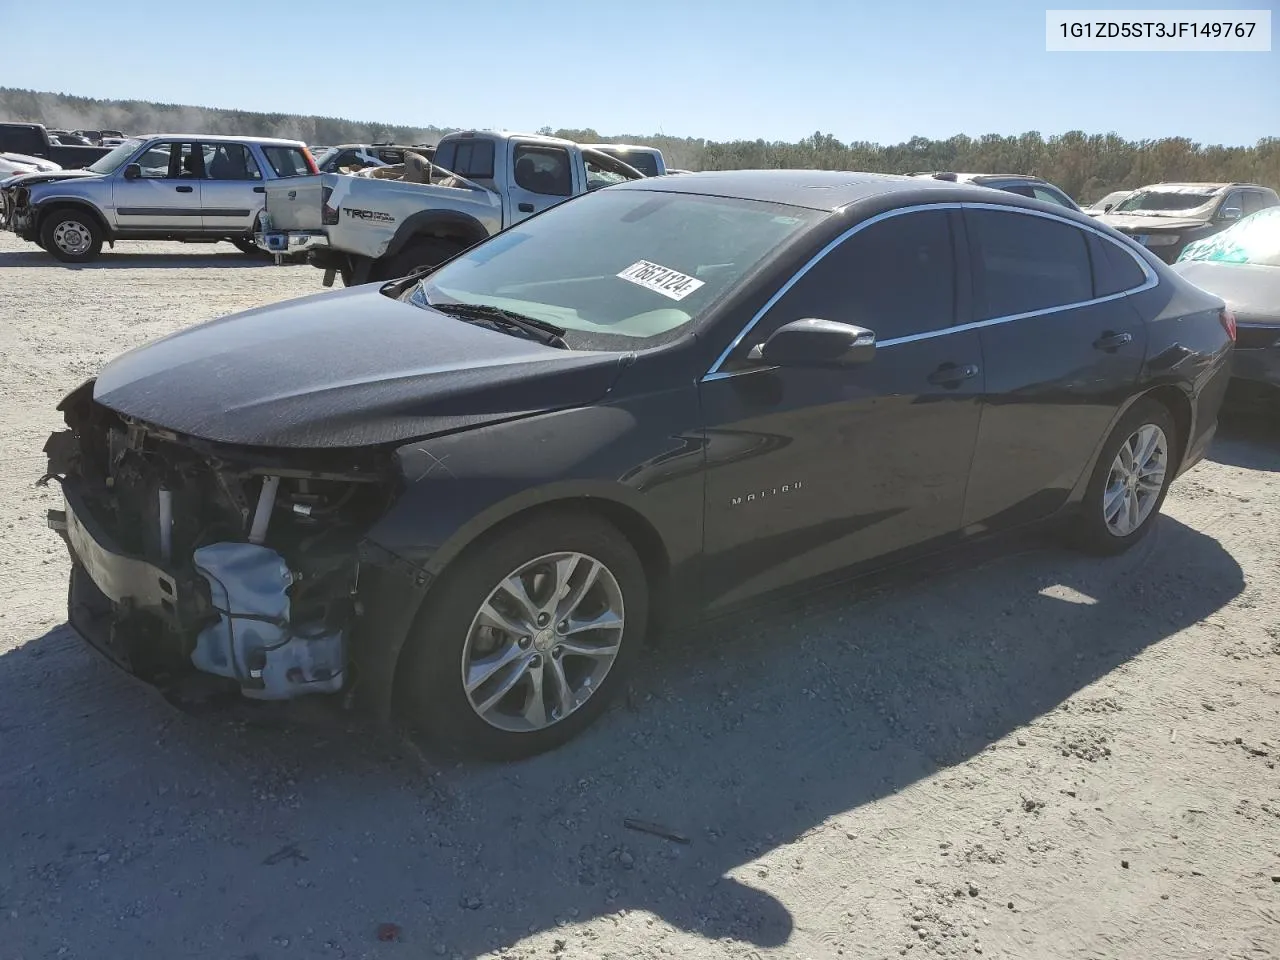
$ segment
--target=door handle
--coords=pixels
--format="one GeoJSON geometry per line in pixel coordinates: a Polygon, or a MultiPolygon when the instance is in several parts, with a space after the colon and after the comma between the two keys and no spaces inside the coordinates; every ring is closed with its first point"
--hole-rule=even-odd
{"type": "Polygon", "coordinates": [[[518,203],[518,212],[530,213],[534,213],[534,204],[527,202],[518,203]]]}
{"type": "Polygon", "coordinates": [[[934,385],[952,387],[957,386],[964,381],[977,376],[980,368],[974,364],[959,365],[949,362],[943,364],[928,377],[928,382],[934,385]]]}
{"type": "Polygon", "coordinates": [[[1093,347],[1102,351],[1112,352],[1129,343],[1134,339],[1131,333],[1116,333],[1112,331],[1105,331],[1101,337],[1093,342],[1093,347]]]}
{"type": "Polygon", "coordinates": [[[177,186],[175,191],[182,193],[189,193],[193,192],[193,186],[177,186]]]}
{"type": "Polygon", "coordinates": [[[258,193],[265,193],[265,186],[256,186],[253,188],[253,192],[258,193]]]}

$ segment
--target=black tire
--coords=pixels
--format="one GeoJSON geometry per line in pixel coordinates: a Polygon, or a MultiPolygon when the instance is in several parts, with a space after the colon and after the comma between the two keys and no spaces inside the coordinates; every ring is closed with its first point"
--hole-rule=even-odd
{"type": "Polygon", "coordinates": [[[379,265],[372,279],[386,281],[401,278],[421,268],[435,266],[454,256],[462,249],[462,245],[455,241],[432,238],[418,238],[410,241],[402,250],[379,265]]]}
{"type": "Polygon", "coordinates": [[[1069,537],[1078,548],[1086,552],[1103,556],[1119,554],[1131,548],[1149,532],[1158,517],[1181,456],[1182,439],[1178,434],[1176,422],[1167,407],[1155,400],[1141,399],[1121,418],[1104,445],[1077,515],[1073,518],[1069,537]],[[1122,446],[1147,425],[1158,427],[1166,439],[1166,461],[1162,484],[1151,508],[1135,529],[1123,536],[1109,529],[1104,510],[1104,499],[1114,464],[1122,446]]]}
{"type": "Polygon", "coordinates": [[[258,258],[265,258],[269,256],[266,252],[258,248],[252,238],[233,238],[230,242],[242,253],[248,256],[258,258]]]}
{"type": "Polygon", "coordinates": [[[623,684],[643,642],[648,617],[649,591],[643,565],[629,542],[612,524],[585,511],[556,509],[504,527],[474,543],[449,566],[431,590],[410,637],[397,676],[398,705],[410,723],[446,754],[506,761],[535,755],[565,744],[597,719],[623,684]],[[623,624],[618,653],[592,695],[565,717],[536,730],[516,732],[499,728],[480,716],[467,697],[462,677],[466,639],[482,605],[501,582],[523,565],[548,554],[573,551],[597,559],[613,575],[623,599],[623,624]]]}
{"type": "Polygon", "coordinates": [[[54,211],[45,217],[40,229],[40,245],[61,262],[82,263],[92,261],[99,256],[104,240],[102,228],[92,214],[76,208],[66,208],[54,211]],[[61,246],[57,241],[60,231],[73,230],[79,236],[88,238],[87,244],[71,247],[65,241],[61,246]]]}

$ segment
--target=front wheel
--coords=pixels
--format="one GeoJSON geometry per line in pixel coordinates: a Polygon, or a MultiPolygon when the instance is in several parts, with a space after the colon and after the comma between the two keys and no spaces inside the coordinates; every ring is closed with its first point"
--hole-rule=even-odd
{"type": "Polygon", "coordinates": [[[1144,399],[1138,401],[1120,420],[1104,446],[1082,504],[1082,513],[1074,528],[1077,544],[1089,552],[1102,555],[1116,554],[1128,549],[1145,536],[1153,525],[1175,473],[1179,452],[1176,424],[1168,409],[1155,400],[1144,399]]]}
{"type": "Polygon", "coordinates": [[[89,262],[100,254],[103,243],[102,229],[92,215],[76,209],[55,210],[46,218],[40,229],[41,246],[62,262],[78,263],[89,262]]]}
{"type": "Polygon", "coordinates": [[[512,760],[550,750],[576,736],[599,716],[622,683],[643,639],[647,619],[648,587],[643,566],[629,542],[608,522],[589,514],[565,511],[540,516],[485,538],[464,552],[433,587],[407,654],[398,690],[418,727],[446,752],[512,760]]]}

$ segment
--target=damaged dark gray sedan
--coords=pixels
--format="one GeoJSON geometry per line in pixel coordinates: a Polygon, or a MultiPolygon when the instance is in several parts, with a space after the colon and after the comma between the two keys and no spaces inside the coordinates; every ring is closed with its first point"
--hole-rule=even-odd
{"type": "Polygon", "coordinates": [[[725,610],[802,581],[848,575],[1036,522],[1066,520],[1079,544],[1099,554],[1126,550],[1150,530],[1170,483],[1204,455],[1229,373],[1235,323],[1221,300],[1195,288],[1118,233],[1075,211],[965,184],[861,174],[774,171],[692,175],[626,183],[552,207],[426,274],[287,302],[206,323],[122,355],[60,404],[69,428],[49,438],[47,478],[61,482],[66,507],[49,515],[71,548],[70,621],[89,643],[126,669],[171,692],[206,686],[259,700],[340,694],[388,719],[396,709],[447,748],[509,758],[549,749],[583,730],[604,708],[655,625],[725,610]]]}

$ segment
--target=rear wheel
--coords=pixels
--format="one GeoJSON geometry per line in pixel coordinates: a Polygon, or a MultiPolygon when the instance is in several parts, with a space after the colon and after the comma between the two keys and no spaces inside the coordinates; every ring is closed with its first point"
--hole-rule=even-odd
{"type": "Polygon", "coordinates": [[[1104,446],[1086,492],[1080,516],[1074,529],[1077,545],[1089,552],[1103,555],[1116,554],[1128,549],[1145,536],[1154,524],[1174,475],[1180,453],[1175,421],[1167,408],[1156,400],[1144,399],[1137,402],[1117,425],[1104,446]]]}
{"type": "Polygon", "coordinates": [[[257,246],[252,238],[234,238],[230,242],[241,252],[249,256],[256,257],[265,257],[269,255],[257,247],[257,246]]]}
{"type": "Polygon", "coordinates": [[[431,740],[448,752],[501,759],[529,756],[559,746],[589,726],[609,704],[638,652],[647,620],[648,590],[643,566],[631,545],[610,523],[591,515],[566,510],[530,519],[475,544],[448,568],[432,591],[414,634],[398,689],[415,722],[431,740]]]}
{"type": "Polygon", "coordinates": [[[77,209],[54,210],[46,218],[40,229],[41,246],[61,261],[77,263],[91,261],[100,254],[103,242],[102,229],[91,214],[77,209]]]}
{"type": "Polygon", "coordinates": [[[420,238],[412,240],[399,252],[380,265],[375,279],[388,280],[400,278],[422,268],[433,267],[452,257],[462,249],[463,245],[456,241],[433,238],[420,238]]]}

